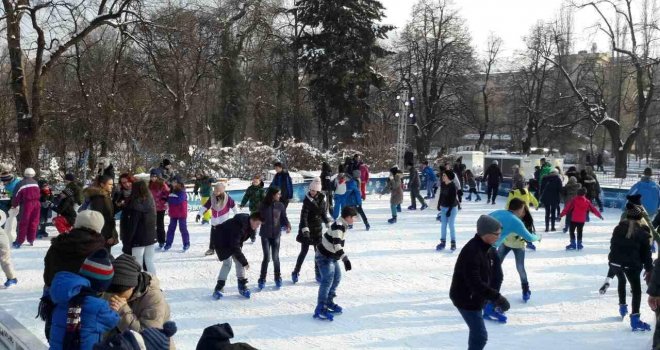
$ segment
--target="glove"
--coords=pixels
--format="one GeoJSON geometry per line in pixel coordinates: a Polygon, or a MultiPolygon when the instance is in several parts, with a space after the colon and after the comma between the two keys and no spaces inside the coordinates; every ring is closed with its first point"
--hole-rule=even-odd
{"type": "Polygon", "coordinates": [[[504,312],[508,311],[510,309],[510,305],[507,299],[501,295],[496,299],[495,303],[495,306],[504,312]]]}
{"type": "Polygon", "coordinates": [[[453,209],[449,208],[446,213],[446,217],[450,218],[449,217],[451,216],[451,212],[452,210],[453,209]]]}
{"type": "Polygon", "coordinates": [[[346,271],[350,271],[352,268],[351,262],[350,261],[346,255],[342,260],[344,264],[344,266],[346,271]]]}
{"type": "Polygon", "coordinates": [[[199,222],[201,217],[199,216],[201,215],[196,215],[195,222],[198,223],[199,222]]]}

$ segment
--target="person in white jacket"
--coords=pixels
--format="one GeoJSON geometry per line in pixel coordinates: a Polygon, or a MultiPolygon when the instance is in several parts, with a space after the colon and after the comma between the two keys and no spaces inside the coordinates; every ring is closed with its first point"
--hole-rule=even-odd
{"type": "MultiPolygon", "coordinates": [[[[219,225],[230,219],[234,215],[237,213],[235,201],[225,192],[225,185],[222,181],[214,186],[213,193],[211,197],[205,204],[201,206],[198,214],[196,217],[196,223],[207,211],[211,210],[212,214],[211,219],[211,237],[213,236],[213,232],[219,228],[219,225]]],[[[209,248],[205,254],[206,256],[213,255],[215,252],[212,239],[210,239],[209,248]]]]}
{"type": "Polygon", "coordinates": [[[8,236],[2,227],[2,225],[6,222],[7,218],[6,214],[0,210],[0,265],[2,269],[6,276],[7,280],[3,285],[7,288],[17,284],[17,280],[15,272],[11,258],[11,253],[10,240],[8,236]]]}

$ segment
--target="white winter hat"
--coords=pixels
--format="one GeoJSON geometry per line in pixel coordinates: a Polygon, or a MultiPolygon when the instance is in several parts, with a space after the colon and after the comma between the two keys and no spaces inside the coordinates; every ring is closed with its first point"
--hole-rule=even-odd
{"type": "Polygon", "coordinates": [[[315,177],[312,181],[309,187],[310,191],[312,190],[318,192],[322,191],[322,185],[320,177],[315,177]]]}
{"type": "Polygon", "coordinates": [[[36,173],[34,169],[32,168],[26,168],[24,171],[24,177],[32,178],[32,177],[36,176],[36,173]]]}
{"type": "Polygon", "coordinates": [[[496,160],[494,160],[493,159],[492,164],[497,165],[500,163],[496,160]]]}
{"type": "Polygon", "coordinates": [[[98,233],[101,233],[105,220],[103,216],[100,212],[92,210],[86,210],[79,212],[75,220],[74,228],[85,228],[90,229],[98,233]]]}

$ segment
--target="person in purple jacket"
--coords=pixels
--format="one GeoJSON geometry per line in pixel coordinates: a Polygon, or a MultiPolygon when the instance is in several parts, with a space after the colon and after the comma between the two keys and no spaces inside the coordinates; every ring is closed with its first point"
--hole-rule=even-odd
{"type": "Polygon", "coordinates": [[[168,201],[170,221],[167,234],[166,243],[163,249],[167,251],[171,248],[174,238],[174,234],[178,224],[181,234],[183,242],[183,251],[187,251],[190,247],[189,233],[187,227],[187,195],[185,189],[185,185],[180,177],[174,177],[172,190],[168,198],[168,201]]]}
{"type": "Polygon", "coordinates": [[[34,177],[36,174],[33,168],[27,168],[24,172],[24,178],[16,187],[12,200],[12,209],[20,207],[19,217],[20,217],[18,228],[18,236],[16,240],[13,244],[13,248],[20,248],[26,239],[32,245],[36,238],[38,224],[39,224],[41,206],[40,201],[41,192],[38,184],[34,177]]]}

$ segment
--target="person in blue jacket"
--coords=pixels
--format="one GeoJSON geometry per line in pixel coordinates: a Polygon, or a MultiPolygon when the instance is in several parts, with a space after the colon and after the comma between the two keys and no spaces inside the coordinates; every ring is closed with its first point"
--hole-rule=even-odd
{"type": "MultiPolygon", "coordinates": [[[[502,226],[500,237],[493,246],[498,250],[497,259],[494,259],[494,267],[493,265],[494,274],[498,276],[492,279],[494,282],[491,287],[499,292],[501,287],[503,272],[502,274],[501,260],[506,254],[503,253],[503,248],[501,254],[499,249],[508,236],[513,234],[517,235],[522,239],[528,242],[539,241],[540,237],[537,235],[529,232],[521,219],[525,215],[527,208],[525,203],[519,199],[515,198],[510,201],[508,210],[498,210],[488,214],[497,220],[502,226]]],[[[495,320],[502,323],[506,322],[506,316],[501,312],[496,309],[494,304],[490,303],[484,307],[484,318],[490,320],[495,320]]]]}
{"type": "Polygon", "coordinates": [[[643,175],[638,183],[632,186],[627,195],[631,195],[640,194],[642,204],[650,216],[657,212],[660,204],[660,186],[652,180],[652,168],[645,168],[643,175]]]}
{"type": "Polygon", "coordinates": [[[427,195],[424,199],[430,199],[435,198],[434,185],[437,181],[437,177],[432,167],[430,166],[428,161],[423,161],[424,167],[422,170],[422,175],[424,176],[426,185],[427,195]]]}
{"type": "MultiPolygon", "coordinates": [[[[344,198],[345,202],[344,202],[342,207],[354,207],[361,217],[367,231],[369,231],[370,227],[367,217],[362,207],[362,201],[360,189],[359,189],[357,180],[351,177],[347,177],[346,188],[346,192],[344,198]]],[[[333,213],[333,218],[338,217],[341,210],[335,209],[333,213]]],[[[339,205],[334,207],[341,209],[339,205]]]]}
{"type": "Polygon", "coordinates": [[[278,161],[274,163],[274,169],[276,173],[273,179],[270,184],[269,188],[275,187],[281,189],[281,195],[280,202],[287,208],[290,200],[293,198],[293,187],[291,178],[287,170],[284,169],[282,163],[278,161]]]}
{"type": "Polygon", "coordinates": [[[117,326],[120,320],[119,316],[100,295],[111,285],[114,272],[107,249],[100,249],[90,255],[83,263],[78,274],[67,271],[62,271],[55,274],[50,290],[50,295],[55,306],[52,316],[52,325],[49,338],[51,350],[66,350],[71,349],[92,350],[94,345],[102,341],[104,334],[117,326]]]}

